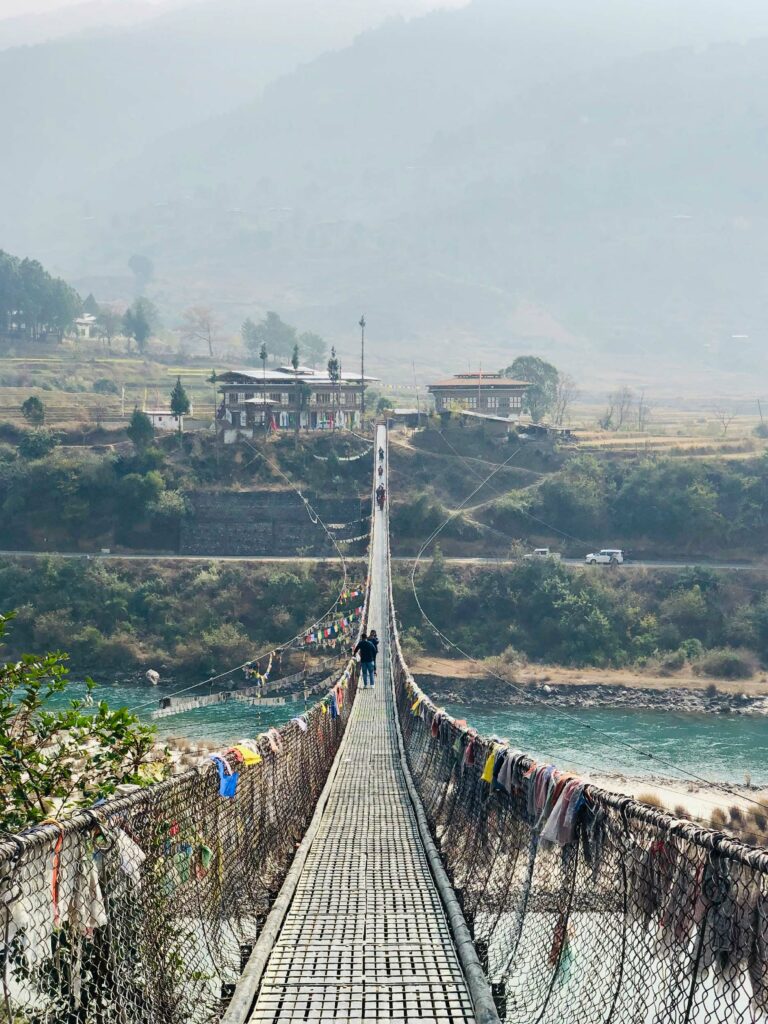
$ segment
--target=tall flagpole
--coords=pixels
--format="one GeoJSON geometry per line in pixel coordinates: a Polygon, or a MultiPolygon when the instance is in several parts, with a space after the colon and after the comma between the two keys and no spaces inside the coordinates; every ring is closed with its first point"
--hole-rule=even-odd
{"type": "Polygon", "coordinates": [[[362,428],[363,424],[365,410],[365,394],[364,371],[365,334],[366,321],[363,314],[358,322],[361,329],[361,426],[362,428]]]}

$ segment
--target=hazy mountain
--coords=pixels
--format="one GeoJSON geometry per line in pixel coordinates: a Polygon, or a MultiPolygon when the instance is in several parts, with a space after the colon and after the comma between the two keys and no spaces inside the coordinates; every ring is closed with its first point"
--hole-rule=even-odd
{"type": "Polygon", "coordinates": [[[48,11],[19,14],[15,16],[3,17],[0,10],[0,50],[12,47],[33,45],[77,34],[101,32],[133,26],[141,22],[161,15],[164,9],[182,5],[185,0],[167,0],[162,4],[154,4],[141,0],[121,0],[117,3],[106,0],[87,0],[81,3],[48,11]]]}
{"type": "MultiPolygon", "coordinates": [[[[0,52],[0,104],[4,127],[3,158],[0,162],[1,226],[13,242],[23,242],[27,218],[44,198],[69,191],[86,196],[91,175],[135,156],[157,136],[219,113],[258,96],[267,82],[327,50],[349,44],[357,33],[400,11],[423,10],[424,0],[332,0],[317,5],[316,0],[197,0],[129,28],[57,39],[38,46],[13,48],[0,52]]],[[[60,12],[59,17],[76,16],[77,8],[60,12]]]]}
{"type": "Polygon", "coordinates": [[[90,282],[123,269],[132,251],[150,255],[158,270],[154,297],[170,310],[201,300],[216,306],[233,323],[264,306],[342,341],[351,336],[362,308],[387,342],[371,359],[400,365],[414,346],[425,365],[481,358],[491,367],[522,346],[534,346],[579,369],[588,350],[596,364],[669,362],[671,350],[690,368],[764,364],[768,318],[763,290],[768,254],[764,137],[768,112],[768,40],[768,9],[746,3],[730,9],[702,0],[659,2],[476,0],[469,8],[387,23],[342,50],[324,55],[270,85],[261,99],[167,135],[121,167],[88,179],[86,197],[76,193],[30,228],[30,236],[47,245],[56,267],[90,282]]]}

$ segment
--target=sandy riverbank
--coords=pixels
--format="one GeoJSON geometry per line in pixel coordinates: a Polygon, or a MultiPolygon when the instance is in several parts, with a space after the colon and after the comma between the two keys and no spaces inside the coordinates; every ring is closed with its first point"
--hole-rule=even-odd
{"type": "Polygon", "coordinates": [[[412,659],[411,669],[424,689],[440,701],[482,706],[501,704],[508,706],[525,704],[533,699],[564,707],[625,707],[698,713],[735,714],[768,714],[768,678],[763,674],[750,680],[714,680],[683,671],[664,676],[638,673],[622,669],[571,669],[547,666],[530,666],[501,670],[509,677],[505,680],[491,674],[483,665],[464,660],[430,657],[412,659]]]}

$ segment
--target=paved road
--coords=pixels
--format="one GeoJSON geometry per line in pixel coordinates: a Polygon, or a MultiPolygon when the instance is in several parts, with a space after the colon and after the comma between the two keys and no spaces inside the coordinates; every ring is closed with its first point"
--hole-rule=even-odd
{"type": "MultiPolygon", "coordinates": [[[[338,556],[232,556],[210,555],[183,555],[170,553],[128,554],[117,553],[103,554],[96,552],[92,553],[47,551],[14,551],[2,550],[0,558],[21,557],[37,558],[51,556],[67,559],[89,559],[143,561],[186,561],[199,562],[222,561],[264,563],[335,563],[339,561],[338,556]]],[[[627,561],[621,566],[589,566],[592,571],[623,571],[642,568],[655,569],[676,569],[702,567],[718,571],[747,571],[768,572],[768,564],[762,563],[655,560],[644,559],[627,561]]],[[[515,560],[505,558],[473,556],[469,557],[445,557],[447,564],[467,565],[511,565],[515,560]]],[[[566,558],[561,561],[570,566],[585,566],[584,559],[566,558]]],[[[413,563],[413,556],[395,556],[392,561],[413,563]]],[[[365,558],[361,556],[347,556],[347,562],[365,562],[365,558]]],[[[423,561],[430,560],[428,554],[423,561]]]]}

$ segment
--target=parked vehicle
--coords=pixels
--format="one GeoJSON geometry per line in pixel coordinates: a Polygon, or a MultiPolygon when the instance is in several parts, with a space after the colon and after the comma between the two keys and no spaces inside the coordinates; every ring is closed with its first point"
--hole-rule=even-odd
{"type": "Polygon", "coordinates": [[[529,559],[540,558],[551,558],[559,561],[563,556],[558,552],[553,551],[547,547],[534,549],[532,553],[527,554],[525,557],[529,559]]]}
{"type": "Polygon", "coordinates": [[[585,556],[585,562],[588,564],[620,564],[624,562],[624,557],[622,549],[602,549],[598,552],[590,553],[585,556]]]}

